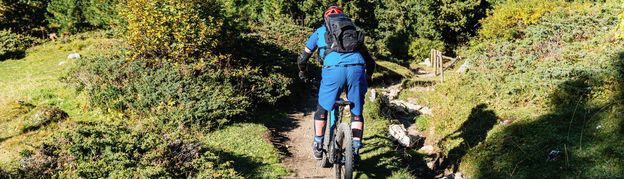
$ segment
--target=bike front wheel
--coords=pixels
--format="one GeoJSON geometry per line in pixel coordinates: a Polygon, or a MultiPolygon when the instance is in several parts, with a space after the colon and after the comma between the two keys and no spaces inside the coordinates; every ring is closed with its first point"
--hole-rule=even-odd
{"type": "Polygon", "coordinates": [[[352,134],[351,127],[344,123],[339,125],[336,135],[336,162],[334,163],[335,177],[337,179],[343,178],[346,179],[351,179],[353,174],[353,170],[354,160],[352,144],[352,134]]]}

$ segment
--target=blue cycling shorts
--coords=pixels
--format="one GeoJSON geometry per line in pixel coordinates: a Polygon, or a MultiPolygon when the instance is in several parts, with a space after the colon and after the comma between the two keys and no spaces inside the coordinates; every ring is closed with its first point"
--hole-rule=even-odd
{"type": "Polygon", "coordinates": [[[347,96],[347,100],[353,102],[355,106],[351,109],[352,115],[362,115],[365,95],[367,91],[367,86],[366,75],[364,66],[350,66],[346,67],[338,67],[322,68],[322,78],[319,91],[318,100],[320,106],[329,111],[333,110],[335,102],[339,99],[340,95],[346,88],[347,96]]]}

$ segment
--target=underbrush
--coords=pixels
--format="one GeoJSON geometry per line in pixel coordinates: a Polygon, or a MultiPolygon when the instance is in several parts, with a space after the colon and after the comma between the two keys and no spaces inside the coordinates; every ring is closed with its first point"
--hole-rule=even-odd
{"type": "MultiPolygon", "coordinates": [[[[433,108],[435,118],[427,122],[432,129],[428,140],[439,142],[443,157],[442,168],[454,171],[460,170],[469,176],[479,178],[550,178],[554,177],[575,178],[611,178],[624,176],[624,156],[621,149],[624,145],[621,141],[623,118],[620,111],[624,105],[622,101],[622,88],[624,52],[623,42],[616,37],[618,32],[613,31],[618,23],[617,14],[622,11],[621,5],[615,2],[603,3],[578,3],[570,2],[553,9],[521,26],[513,27],[523,35],[482,36],[460,52],[471,64],[470,71],[464,75],[451,76],[442,84],[437,85],[435,91],[426,93],[420,100],[433,108]]],[[[483,21],[493,20],[497,13],[505,12],[505,8],[494,9],[493,15],[483,21]]]]}
{"type": "Polygon", "coordinates": [[[231,163],[220,159],[214,152],[197,141],[183,129],[175,128],[167,128],[152,126],[145,126],[141,129],[130,129],[127,124],[109,124],[85,123],[67,127],[63,130],[58,132],[48,139],[36,151],[21,151],[22,156],[20,174],[26,177],[44,177],[95,178],[110,177],[114,178],[159,177],[166,177],[227,178],[236,177],[236,172],[230,167],[231,163]]]}
{"type": "Polygon", "coordinates": [[[281,97],[289,94],[286,87],[290,80],[276,73],[261,77],[258,70],[250,67],[238,70],[225,71],[195,64],[191,65],[171,64],[165,63],[157,65],[139,61],[126,61],[123,56],[114,56],[112,57],[99,57],[83,59],[73,75],[69,80],[77,83],[79,89],[84,89],[88,94],[91,105],[107,110],[117,111],[130,116],[149,116],[158,118],[164,123],[174,123],[188,126],[196,125],[208,128],[219,126],[236,117],[243,117],[251,112],[254,106],[265,103],[274,103],[281,97]]]}
{"type": "Polygon", "coordinates": [[[11,59],[16,59],[23,58],[26,54],[26,49],[40,42],[41,40],[28,36],[14,33],[10,30],[0,30],[0,61],[11,59]]]}

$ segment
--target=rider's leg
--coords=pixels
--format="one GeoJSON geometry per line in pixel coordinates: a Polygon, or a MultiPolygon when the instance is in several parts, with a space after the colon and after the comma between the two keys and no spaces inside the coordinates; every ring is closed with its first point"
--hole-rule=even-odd
{"type": "Polygon", "coordinates": [[[360,66],[349,67],[348,74],[348,82],[347,86],[348,90],[347,96],[349,101],[353,102],[354,106],[351,110],[352,116],[352,121],[351,125],[353,134],[353,144],[354,152],[357,156],[359,154],[359,150],[362,145],[362,139],[364,127],[364,119],[362,115],[365,95],[367,90],[365,68],[360,66]]]}
{"type": "Polygon", "coordinates": [[[313,144],[313,154],[315,159],[319,160],[323,157],[322,156],[323,141],[327,116],[327,112],[324,108],[319,105],[318,105],[316,111],[314,115],[314,124],[315,134],[313,144]]]}
{"type": "Polygon", "coordinates": [[[325,114],[324,118],[327,119],[327,111],[332,110],[336,101],[343,89],[343,87],[346,82],[346,74],[344,68],[323,68],[322,73],[322,77],[319,91],[318,96],[318,104],[317,111],[315,115],[315,125],[314,133],[315,137],[314,146],[314,152],[315,158],[320,159],[322,156],[322,152],[319,152],[319,146],[322,150],[322,143],[324,135],[324,131],[326,123],[326,120],[320,120],[323,116],[322,114],[325,114]]]}
{"type": "Polygon", "coordinates": [[[352,119],[351,123],[353,136],[353,147],[355,150],[353,151],[357,154],[359,154],[359,150],[362,146],[361,140],[363,135],[364,123],[364,121],[362,115],[358,115],[352,114],[352,119]]]}
{"type": "Polygon", "coordinates": [[[326,122],[328,113],[324,108],[319,105],[317,105],[317,109],[314,115],[314,119],[315,137],[315,142],[319,137],[321,142],[324,135],[326,122]]]}

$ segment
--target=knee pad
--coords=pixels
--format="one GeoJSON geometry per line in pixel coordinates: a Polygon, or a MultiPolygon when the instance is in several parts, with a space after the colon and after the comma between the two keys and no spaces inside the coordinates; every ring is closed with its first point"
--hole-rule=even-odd
{"type": "Polygon", "coordinates": [[[351,122],[364,122],[364,119],[362,115],[354,115],[352,114],[351,122]]]}
{"type": "Polygon", "coordinates": [[[327,119],[327,110],[326,110],[319,105],[317,105],[317,109],[314,115],[314,120],[323,120],[323,121],[327,119]]]}

